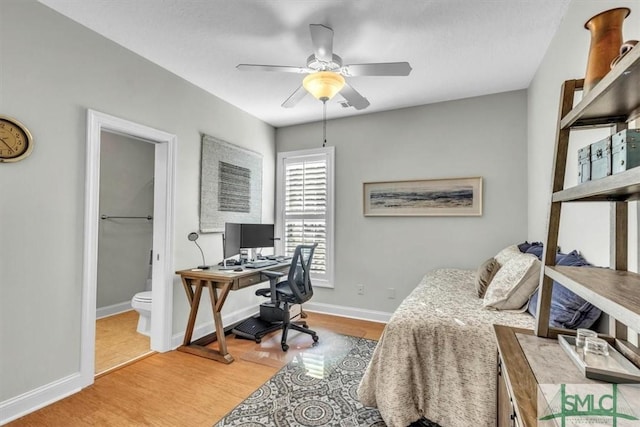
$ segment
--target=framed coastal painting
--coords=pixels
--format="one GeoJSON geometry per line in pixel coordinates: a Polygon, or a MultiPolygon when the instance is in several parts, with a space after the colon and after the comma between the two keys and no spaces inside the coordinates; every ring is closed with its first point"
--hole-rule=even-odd
{"type": "Polygon", "coordinates": [[[364,202],[364,216],[482,216],[482,177],[470,177],[467,178],[431,179],[404,181],[368,182],[363,184],[364,202]]]}

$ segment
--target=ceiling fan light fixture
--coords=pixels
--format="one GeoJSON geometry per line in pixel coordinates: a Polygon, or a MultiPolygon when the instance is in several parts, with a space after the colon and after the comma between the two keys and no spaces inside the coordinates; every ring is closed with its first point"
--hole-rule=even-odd
{"type": "Polygon", "coordinates": [[[345,79],[338,73],[330,71],[322,71],[310,74],[303,79],[303,87],[316,98],[324,102],[334,97],[345,85],[345,79]]]}

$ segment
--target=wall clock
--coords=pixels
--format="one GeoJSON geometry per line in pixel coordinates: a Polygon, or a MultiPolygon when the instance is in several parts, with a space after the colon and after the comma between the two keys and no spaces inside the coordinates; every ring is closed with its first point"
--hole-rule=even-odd
{"type": "Polygon", "coordinates": [[[31,134],[27,128],[20,122],[8,116],[0,115],[0,162],[16,162],[25,158],[30,155],[33,149],[33,139],[31,134]]]}

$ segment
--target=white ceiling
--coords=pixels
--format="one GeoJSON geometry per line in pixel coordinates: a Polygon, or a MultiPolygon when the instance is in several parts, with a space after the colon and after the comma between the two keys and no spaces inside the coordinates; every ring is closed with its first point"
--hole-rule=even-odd
{"type": "Polygon", "coordinates": [[[295,108],[285,109],[280,106],[300,85],[304,74],[237,71],[235,66],[240,63],[306,66],[306,58],[312,53],[308,24],[323,24],[334,29],[334,53],[342,57],[344,64],[409,61],[413,69],[409,77],[348,77],[347,81],[372,103],[367,109],[358,111],[340,106],[340,94],[327,104],[328,119],[527,88],[571,0],[216,0],[39,0],[44,4],[275,127],[322,120],[322,103],[308,94],[295,108]]]}

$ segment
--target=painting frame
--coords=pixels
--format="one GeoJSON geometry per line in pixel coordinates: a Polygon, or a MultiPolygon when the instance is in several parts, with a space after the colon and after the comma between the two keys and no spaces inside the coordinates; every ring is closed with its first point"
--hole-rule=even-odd
{"type": "Polygon", "coordinates": [[[205,233],[215,233],[224,232],[225,222],[240,223],[261,223],[262,213],[262,188],[263,158],[262,154],[258,153],[206,134],[202,134],[202,140],[200,186],[200,232],[205,233]]]}
{"type": "Polygon", "coordinates": [[[365,217],[384,216],[482,216],[483,182],[482,177],[463,177],[459,178],[446,178],[367,182],[363,182],[363,213],[365,217]]]}

